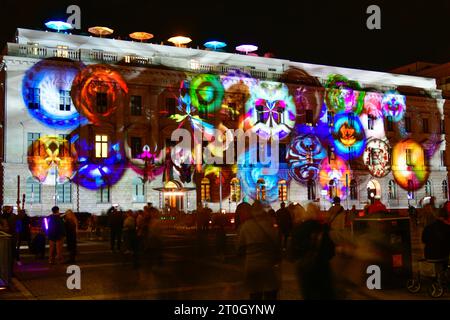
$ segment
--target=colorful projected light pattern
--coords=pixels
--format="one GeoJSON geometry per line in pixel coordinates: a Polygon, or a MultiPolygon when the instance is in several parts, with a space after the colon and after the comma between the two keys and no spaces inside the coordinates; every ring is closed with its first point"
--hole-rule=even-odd
{"type": "Polygon", "coordinates": [[[327,196],[330,201],[335,196],[341,197],[341,200],[347,198],[347,180],[350,181],[351,179],[351,173],[345,160],[339,157],[334,158],[336,159],[330,161],[327,157],[321,163],[321,168],[319,176],[319,181],[322,189],[327,191],[327,196]]]}
{"type": "Polygon", "coordinates": [[[190,96],[192,104],[197,109],[201,112],[205,112],[212,113],[216,112],[221,106],[224,95],[224,89],[219,77],[215,75],[209,74],[200,74],[193,78],[190,84],[190,96]]]}
{"type": "Polygon", "coordinates": [[[396,91],[389,90],[385,93],[382,99],[382,104],[381,102],[383,114],[387,117],[389,116],[392,117],[392,122],[396,122],[400,121],[403,117],[406,109],[406,97],[400,94],[396,91]]]}
{"type": "Polygon", "coordinates": [[[79,64],[73,63],[68,60],[64,63],[51,60],[42,60],[26,71],[22,84],[22,96],[26,107],[31,116],[43,124],[54,129],[72,129],[81,124],[83,124],[87,121],[80,115],[70,99],[70,92],[73,81],[81,68],[79,64]]]}
{"type": "Polygon", "coordinates": [[[73,100],[78,109],[84,115],[94,124],[99,124],[103,122],[107,122],[109,116],[122,108],[126,105],[126,99],[128,92],[128,87],[120,74],[116,71],[107,66],[101,65],[90,65],[82,70],[76,77],[73,82],[71,94],[73,100]]]}
{"type": "Polygon", "coordinates": [[[144,177],[147,181],[151,181],[163,173],[164,169],[162,158],[162,150],[158,154],[156,146],[153,151],[147,144],[143,148],[143,152],[135,158],[128,159],[129,167],[139,175],[144,177]]]}
{"type": "Polygon", "coordinates": [[[108,186],[111,186],[118,182],[124,174],[126,166],[126,162],[123,145],[119,142],[108,143],[108,148],[107,157],[103,158],[94,158],[95,152],[95,144],[84,139],[80,139],[78,132],[71,132],[70,141],[72,148],[72,153],[78,160],[76,173],[73,179],[73,181],[83,187],[93,190],[108,186]]]}
{"type": "Polygon", "coordinates": [[[359,83],[352,81],[341,75],[330,75],[326,84],[325,100],[328,110],[336,114],[347,112],[352,112],[357,115],[359,115],[363,109],[365,92],[361,90],[359,83]]]}
{"type": "Polygon", "coordinates": [[[293,97],[289,94],[287,86],[281,83],[265,81],[261,81],[257,86],[251,88],[251,95],[246,104],[246,127],[249,127],[261,137],[265,139],[272,137],[278,137],[279,140],[286,138],[294,127],[296,119],[296,108],[293,97]]]}
{"type": "Polygon", "coordinates": [[[68,141],[58,136],[47,135],[36,140],[29,146],[28,153],[28,161],[29,169],[34,177],[41,183],[48,184],[62,183],[72,178],[74,166],[72,157],[70,155],[70,149],[68,141]],[[48,177],[52,174],[50,173],[57,174],[56,179],[48,177]]]}
{"type": "Polygon", "coordinates": [[[404,189],[410,191],[414,191],[422,187],[428,178],[429,172],[426,163],[425,153],[421,145],[412,139],[407,139],[397,143],[394,147],[392,153],[392,168],[395,181],[404,189]]]}
{"type": "Polygon", "coordinates": [[[368,92],[365,94],[364,103],[364,113],[365,113],[375,119],[381,118],[383,116],[383,112],[381,104],[382,99],[383,95],[377,92],[368,92]]]}
{"type": "Polygon", "coordinates": [[[347,160],[352,159],[359,157],[363,153],[366,142],[365,137],[364,129],[358,117],[350,113],[348,114],[340,114],[335,116],[335,123],[333,128],[332,135],[334,139],[334,145],[336,149],[336,153],[342,157],[347,160]]]}
{"type": "Polygon", "coordinates": [[[326,156],[326,152],[317,137],[311,134],[296,136],[291,142],[287,154],[287,158],[290,169],[289,168],[289,173],[292,178],[301,183],[306,183],[310,179],[314,180],[318,177],[320,168],[320,163],[326,156]]]}
{"type": "Polygon", "coordinates": [[[373,139],[368,142],[363,155],[364,163],[367,167],[372,176],[380,178],[385,176],[389,173],[391,169],[390,165],[389,146],[387,143],[382,140],[378,139],[373,139]]]}

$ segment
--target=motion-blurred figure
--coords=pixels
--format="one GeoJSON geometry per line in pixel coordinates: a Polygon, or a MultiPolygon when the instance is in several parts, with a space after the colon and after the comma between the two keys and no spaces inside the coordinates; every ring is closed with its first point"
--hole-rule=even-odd
{"type": "Polygon", "coordinates": [[[292,218],[290,213],[286,207],[284,202],[281,203],[281,208],[276,212],[277,222],[278,227],[282,243],[282,246],[283,250],[286,250],[287,246],[288,239],[292,230],[292,218]]]}
{"type": "Polygon", "coordinates": [[[64,218],[65,226],[66,240],[67,248],[69,252],[69,259],[65,262],[71,264],[75,263],[75,259],[77,252],[77,235],[78,221],[76,216],[73,211],[69,209],[65,213],[64,218]]]}

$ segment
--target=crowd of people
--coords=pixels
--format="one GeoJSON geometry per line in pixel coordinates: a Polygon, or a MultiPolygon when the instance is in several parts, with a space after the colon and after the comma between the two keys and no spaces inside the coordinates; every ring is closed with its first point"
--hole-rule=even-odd
{"type": "MultiPolygon", "coordinates": [[[[242,202],[237,206],[234,218],[235,229],[238,235],[236,253],[243,259],[245,283],[250,299],[277,299],[281,285],[281,263],[284,257],[294,262],[299,288],[304,299],[332,299],[337,297],[334,272],[331,263],[336,256],[351,256],[355,250],[355,245],[350,229],[353,220],[363,215],[386,214],[388,211],[378,198],[358,212],[354,206],[348,211],[341,205],[339,197],[335,197],[328,212],[322,212],[315,202],[309,203],[304,207],[297,203],[281,204],[280,209],[276,211],[266,204],[257,200],[252,203],[242,202]]],[[[0,221],[0,229],[12,235],[12,250],[16,263],[21,264],[20,247],[24,243],[40,258],[45,257],[45,248],[47,240],[49,245],[49,263],[75,263],[77,255],[77,238],[79,222],[75,213],[68,209],[63,215],[57,206],[53,207],[50,215],[45,218],[36,235],[32,238],[30,218],[24,210],[19,210],[17,214],[13,214],[13,206],[4,206],[0,221]],[[68,259],[64,260],[63,243],[65,239],[68,259]]],[[[122,211],[114,205],[107,212],[107,224],[109,228],[110,249],[113,254],[119,252],[132,258],[135,266],[139,266],[140,257],[149,255],[161,262],[163,237],[159,210],[148,204],[140,211],[122,211]]],[[[413,222],[419,226],[424,246],[424,258],[431,260],[440,260],[440,268],[447,268],[450,251],[450,224],[448,220],[449,202],[441,208],[436,208],[433,197],[429,203],[414,212],[413,222]]],[[[214,230],[216,251],[220,259],[224,260],[227,246],[226,231],[228,223],[226,215],[213,213],[211,209],[199,206],[194,215],[200,247],[206,245],[210,230],[214,230]]],[[[99,226],[95,222],[91,223],[93,231],[99,226]]]]}

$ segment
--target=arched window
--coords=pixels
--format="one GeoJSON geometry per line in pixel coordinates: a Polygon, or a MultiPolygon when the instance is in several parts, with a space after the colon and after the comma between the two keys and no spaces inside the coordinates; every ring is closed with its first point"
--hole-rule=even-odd
{"type": "Polygon", "coordinates": [[[425,195],[428,196],[432,196],[432,185],[430,181],[428,179],[425,184],[425,195]]]}
{"type": "Polygon", "coordinates": [[[66,182],[62,184],[57,184],[57,199],[58,203],[71,203],[72,201],[72,185],[70,182],[66,182]]]}
{"type": "Polygon", "coordinates": [[[133,194],[133,202],[144,203],[145,201],[145,185],[142,180],[138,177],[135,177],[133,180],[133,186],[132,190],[133,194]]]}
{"type": "Polygon", "coordinates": [[[391,180],[388,183],[388,196],[390,200],[398,199],[397,198],[397,189],[395,181],[391,180]]]}
{"type": "Polygon", "coordinates": [[[443,199],[448,199],[448,184],[447,180],[443,180],[442,183],[442,193],[443,199]]]}
{"type": "Polygon", "coordinates": [[[408,193],[408,198],[410,199],[414,199],[414,185],[412,180],[408,180],[408,189],[407,187],[408,193]]]}
{"type": "Polygon", "coordinates": [[[231,201],[234,202],[240,202],[241,192],[240,182],[239,179],[235,178],[233,178],[230,183],[231,191],[231,201]]]}
{"type": "Polygon", "coordinates": [[[309,179],[307,183],[308,199],[309,200],[315,200],[316,198],[316,185],[314,180],[310,179],[309,179]]]}
{"type": "Polygon", "coordinates": [[[28,177],[26,181],[26,201],[30,203],[41,203],[41,184],[34,179],[33,177],[28,177]]]}
{"type": "Polygon", "coordinates": [[[256,199],[258,200],[265,201],[266,199],[266,191],[265,180],[261,178],[257,180],[256,191],[256,199]]]}
{"type": "Polygon", "coordinates": [[[355,179],[352,179],[350,183],[350,200],[357,200],[358,198],[358,188],[357,183],[355,179]]]}
{"type": "Polygon", "coordinates": [[[288,201],[287,200],[287,184],[286,180],[283,179],[278,182],[278,189],[279,197],[279,201],[284,202],[288,201]]]}
{"type": "Polygon", "coordinates": [[[208,178],[203,178],[201,181],[201,201],[210,201],[211,198],[210,193],[210,182],[208,178]]]}

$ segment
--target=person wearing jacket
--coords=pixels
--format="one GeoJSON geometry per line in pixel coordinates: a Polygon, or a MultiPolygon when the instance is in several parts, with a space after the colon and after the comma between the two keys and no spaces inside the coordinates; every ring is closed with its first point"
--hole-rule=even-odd
{"type": "Polygon", "coordinates": [[[238,250],[245,258],[245,284],[250,294],[250,299],[254,300],[269,299],[276,299],[280,285],[280,277],[279,266],[281,259],[280,243],[277,231],[274,227],[270,217],[264,210],[262,203],[256,200],[252,207],[251,213],[253,218],[245,221],[239,229],[238,250]]]}

